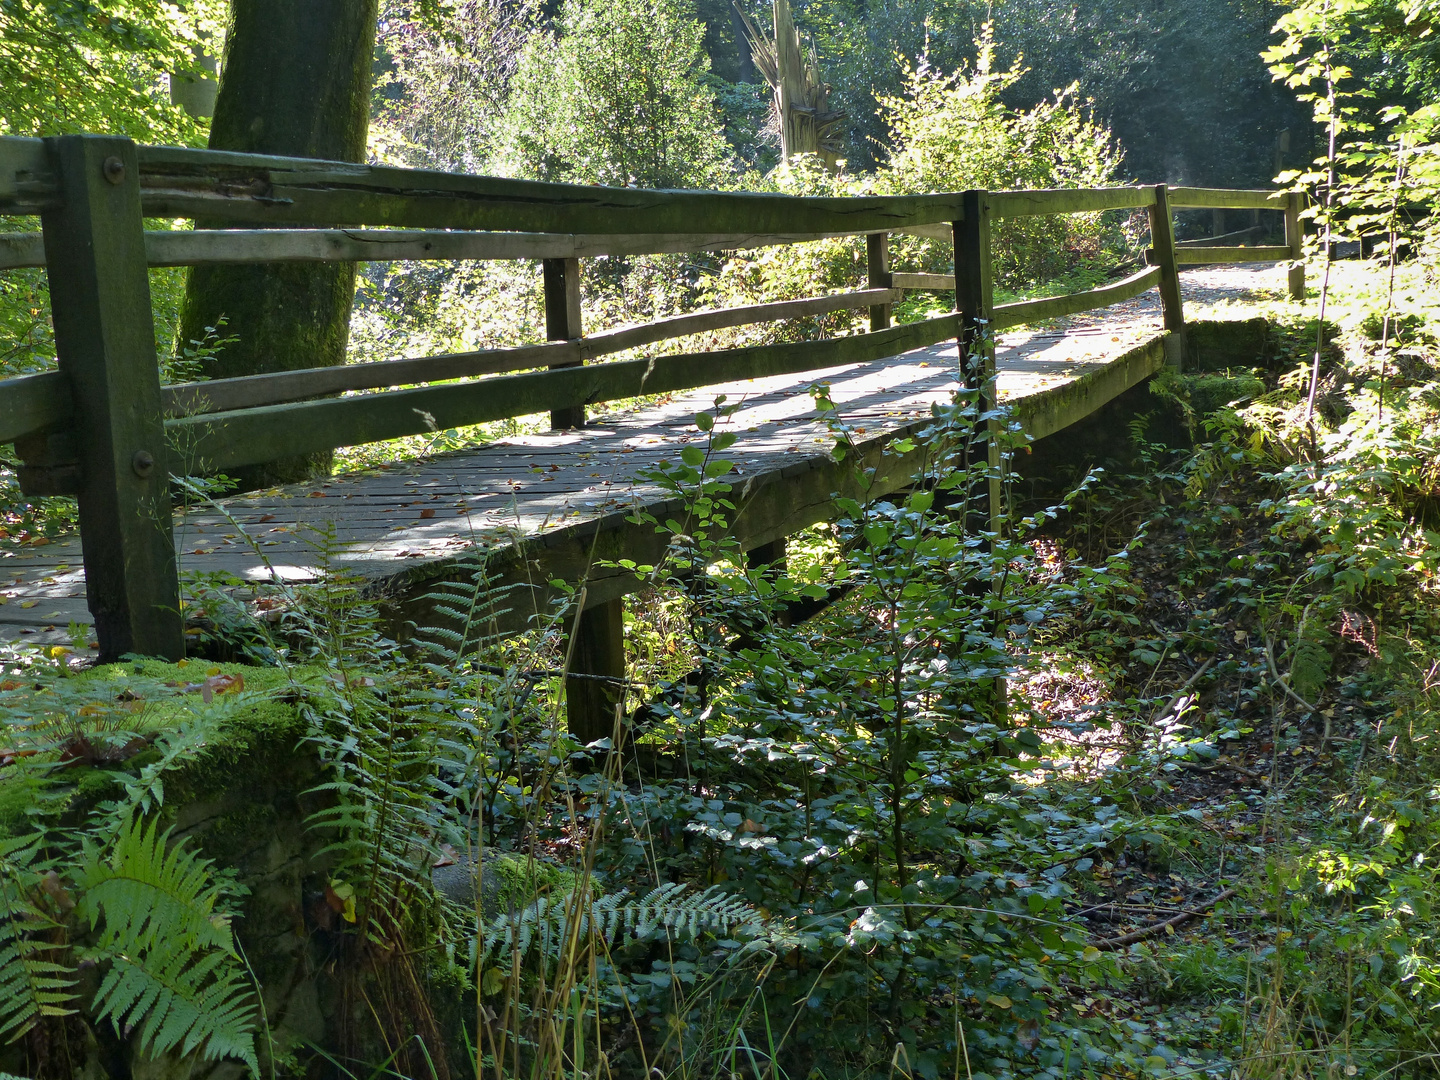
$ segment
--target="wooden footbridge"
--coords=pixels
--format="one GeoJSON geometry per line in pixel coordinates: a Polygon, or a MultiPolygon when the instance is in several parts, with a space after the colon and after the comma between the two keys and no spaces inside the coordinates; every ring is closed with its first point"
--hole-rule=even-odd
{"type": "MultiPolygon", "coordinates": [[[[721,392],[742,406],[727,422],[737,431],[735,538],[771,558],[787,536],[828,516],[854,470],[834,464],[808,388],[822,381],[870,459],[899,436],[917,431],[958,386],[989,387],[1034,438],[1060,431],[1183,355],[1179,265],[1294,260],[1300,256],[1299,201],[1283,192],[1153,187],[836,198],[608,189],[166,147],[101,136],[0,140],[0,215],[40,215],[42,232],[0,235],[0,268],[47,266],[59,363],[57,370],[0,381],[0,444],[14,442],[25,492],[79,497],[80,537],[0,559],[0,639],[39,642],[85,624],[104,659],[135,652],[175,658],[185,651],[181,574],[224,573],[241,582],[313,578],[319,571],[315,526],[334,538],[328,566],[358,573],[403,616],[424,622],[423,595],[435,581],[470,569],[477,549],[502,580],[524,586],[511,629],[548,607],[553,579],[586,584],[575,658],[581,671],[614,674],[621,659],[621,598],[635,579],[596,560],[654,561],[662,537],[628,520],[638,505],[664,518],[670,494],[636,477],[699,437],[692,418],[721,392]],[[405,259],[530,259],[542,261],[549,342],[520,347],[162,386],[153,333],[147,266],[405,259]],[[847,293],[692,314],[586,337],[581,329],[579,258],[742,249],[861,234],[867,238],[868,280],[847,293]],[[1080,294],[994,305],[989,230],[996,219],[1128,209],[1148,212],[1152,242],[1143,271],[1080,294]],[[547,411],[552,432],[175,513],[170,478],[547,411]],[[711,330],[868,308],[870,333],[714,351],[603,359],[711,330]],[[1176,207],[1267,209],[1284,213],[1286,245],[1260,248],[1176,247],[1171,216],[1176,207]],[[892,271],[889,235],[907,231],[954,243],[953,276],[892,271]],[[909,288],[955,292],[954,312],[893,326],[890,308],[909,288]],[[145,217],[204,219],[227,227],[147,233],[145,217]],[[641,397],[658,403],[587,423],[586,406],[641,397]],[[1056,319],[1123,306],[1055,330],[1056,319]]],[[[908,461],[886,458],[890,490],[909,482],[908,461]]],[[[573,693],[576,734],[593,735],[582,693],[573,693]]],[[[1298,267],[1291,270],[1291,293],[1304,294],[1298,267]]]]}

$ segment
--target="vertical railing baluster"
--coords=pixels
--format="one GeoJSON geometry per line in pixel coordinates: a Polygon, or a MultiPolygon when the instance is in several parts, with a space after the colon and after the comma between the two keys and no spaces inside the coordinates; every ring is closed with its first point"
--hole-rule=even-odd
{"type": "Polygon", "coordinates": [[[1288,286],[1290,298],[1302,302],[1305,298],[1304,234],[1300,214],[1304,207],[1304,194],[1300,192],[1289,192],[1285,212],[1285,241],[1290,253],[1291,263],[1288,274],[1288,286]]]}
{"type": "Polygon", "coordinates": [[[79,520],[89,606],[95,622],[101,660],[112,660],[130,652],[178,660],[183,652],[183,629],[173,537],[167,448],[144,241],[136,147],[129,139],[100,136],[61,136],[45,140],[59,179],[63,204],[41,215],[58,359],[72,392],[79,466],[79,520]]]}
{"type": "MultiPolygon", "coordinates": [[[[583,337],[579,260],[575,258],[555,258],[542,260],[547,338],[552,341],[574,341],[583,337]]],[[[585,424],[585,409],[583,403],[551,411],[551,430],[582,428],[585,424]]],[[[551,365],[556,368],[579,366],[579,362],[551,365]]]]}
{"type": "Polygon", "coordinates": [[[1151,237],[1152,263],[1161,269],[1159,288],[1162,310],[1163,327],[1170,333],[1165,341],[1165,357],[1167,365],[1178,370],[1183,366],[1185,342],[1185,327],[1176,256],[1172,215],[1169,203],[1167,184],[1155,185],[1155,202],[1148,208],[1151,237]]]}
{"type": "MultiPolygon", "coordinates": [[[[893,288],[893,279],[890,267],[889,244],[889,233],[882,232],[867,234],[867,284],[870,289],[893,288]]],[[[870,306],[870,328],[872,332],[888,328],[891,324],[892,306],[888,304],[870,306]]]]}

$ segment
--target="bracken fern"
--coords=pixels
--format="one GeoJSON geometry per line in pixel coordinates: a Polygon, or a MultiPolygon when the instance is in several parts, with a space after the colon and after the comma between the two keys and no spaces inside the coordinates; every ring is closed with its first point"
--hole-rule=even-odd
{"type": "Polygon", "coordinates": [[[236,952],[228,921],[215,910],[221,893],[208,871],[209,863],[151,823],[134,816],[123,824],[109,853],[89,846],[78,878],[83,890],[82,915],[99,934],[86,956],[109,964],[95,995],[96,1020],[110,1019],[120,1031],[133,1028],[141,1049],[156,1057],[178,1048],[182,1056],[197,1052],[205,1059],[237,1058],[259,1075],[253,1038],[257,1009],[236,952]]]}

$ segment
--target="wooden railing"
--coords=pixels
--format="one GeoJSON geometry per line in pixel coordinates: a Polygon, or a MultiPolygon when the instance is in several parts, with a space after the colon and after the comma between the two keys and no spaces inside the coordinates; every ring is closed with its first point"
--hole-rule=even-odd
{"type": "Polygon", "coordinates": [[[174,657],[183,649],[177,573],[171,534],[169,475],[221,470],[287,456],[547,411],[555,428],[582,425],[587,404],[866,361],[957,338],[972,386],[993,385],[993,330],[1111,305],[1158,286],[1175,363],[1184,326],[1177,265],[1235,260],[1237,248],[1175,248],[1171,226],[1175,206],[1262,207],[1286,211],[1287,247],[1239,249],[1247,260],[1298,258],[1298,202],[1282,193],[1150,187],[832,198],[602,188],[136,144],[109,136],[66,136],[43,140],[0,138],[0,216],[40,215],[43,232],[0,235],[0,268],[47,267],[59,369],[0,381],[0,444],[14,442],[26,493],[78,495],[88,595],[103,657],[135,652],[174,657]],[[548,343],[161,386],[146,268],[207,263],[529,258],[542,261],[548,343]],[[867,237],[868,278],[864,288],[832,295],[700,312],[585,337],[580,321],[580,257],[755,248],[861,234],[867,237]],[[1153,234],[1147,268],[1117,283],[1071,295],[994,305],[989,225],[1000,218],[1146,208],[1153,234]],[[606,356],[709,330],[867,308],[871,331],[864,335],[595,363],[606,356]],[[898,231],[940,238],[955,244],[954,275],[891,272],[888,236],[898,231]],[[894,326],[890,310],[907,289],[955,290],[954,312],[894,326]],[[206,228],[183,232],[146,232],[144,217],[204,219],[206,228]]]}

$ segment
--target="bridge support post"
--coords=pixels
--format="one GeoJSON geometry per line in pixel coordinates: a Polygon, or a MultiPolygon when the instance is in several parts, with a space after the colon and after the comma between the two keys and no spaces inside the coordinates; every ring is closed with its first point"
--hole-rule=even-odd
{"type": "MultiPolygon", "coordinates": [[[[889,246],[889,233],[882,232],[867,234],[867,285],[872,289],[893,287],[893,277],[890,269],[889,246]]],[[[870,328],[872,332],[888,328],[891,323],[892,308],[889,303],[870,307],[870,328]]]]}
{"type": "MultiPolygon", "coordinates": [[[[578,339],[583,336],[579,260],[575,258],[555,258],[542,260],[547,339],[565,341],[578,339]]],[[[585,409],[582,404],[551,411],[551,430],[579,429],[585,425],[585,409]]],[[[579,366],[572,364],[551,365],[556,368],[579,366]]]]}
{"type": "Polygon", "coordinates": [[[1152,244],[1153,262],[1161,271],[1159,286],[1164,328],[1170,333],[1165,342],[1166,364],[1178,371],[1183,365],[1185,326],[1176,258],[1172,214],[1168,199],[1168,188],[1164,183],[1155,186],[1155,203],[1148,208],[1152,244]]]}
{"type": "MultiPolygon", "coordinates": [[[[623,599],[617,598],[587,607],[580,613],[569,644],[570,660],[569,671],[577,675],[603,676],[618,680],[625,678],[623,599]]],[[[583,745],[614,735],[616,708],[623,700],[623,690],[619,685],[592,678],[566,678],[567,720],[569,731],[583,745]]]]}
{"type": "Polygon", "coordinates": [[[144,240],[136,146],[126,138],[63,135],[45,140],[62,190],[62,205],[41,215],[59,368],[71,386],[79,467],[78,505],[88,604],[95,621],[101,661],[112,661],[129,652],[178,660],[183,654],[183,630],[172,528],[168,459],[144,240]]]}
{"type": "Polygon", "coordinates": [[[1305,268],[1303,262],[1304,253],[1303,240],[1304,236],[1300,215],[1303,208],[1304,196],[1301,192],[1289,192],[1285,212],[1285,242],[1290,251],[1292,263],[1288,272],[1288,283],[1290,298],[1302,302],[1305,298],[1305,268]]]}

